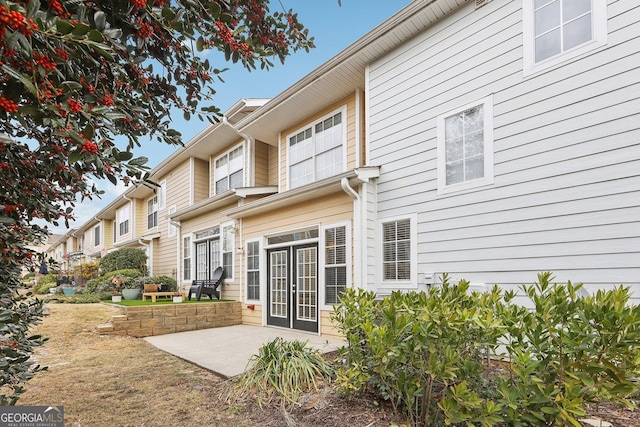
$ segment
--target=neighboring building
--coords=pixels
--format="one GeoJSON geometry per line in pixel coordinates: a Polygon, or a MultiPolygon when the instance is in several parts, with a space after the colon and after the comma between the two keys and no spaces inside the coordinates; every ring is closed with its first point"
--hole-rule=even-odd
{"type": "Polygon", "coordinates": [[[507,289],[535,281],[537,272],[551,270],[559,281],[583,281],[590,292],[622,283],[637,289],[640,279],[640,83],[635,76],[640,70],[640,8],[630,0],[604,2],[547,0],[487,1],[435,0],[412,3],[272,100],[243,99],[228,110],[223,121],[209,126],[152,171],[151,179],[158,184],[129,189],[82,228],[85,252],[95,254],[127,246],[146,247],[151,274],[172,276],[187,290],[194,279],[207,279],[217,266],[225,267],[226,277],[222,298],[243,301],[243,323],[306,330],[328,335],[337,334],[328,316],[342,289],[359,286],[385,295],[394,290],[425,290],[447,272],[453,280],[468,279],[480,290],[495,283],[507,289]]]}

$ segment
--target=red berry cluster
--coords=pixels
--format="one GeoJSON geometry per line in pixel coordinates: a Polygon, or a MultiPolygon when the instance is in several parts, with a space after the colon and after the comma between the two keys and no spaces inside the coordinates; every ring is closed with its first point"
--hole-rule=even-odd
{"type": "Polygon", "coordinates": [[[69,60],[70,57],[68,52],[63,48],[55,48],[55,52],[56,56],[63,60],[69,60]]]}
{"type": "Polygon", "coordinates": [[[91,154],[95,154],[98,152],[98,148],[97,144],[94,143],[86,139],[85,138],[82,148],[82,152],[88,153],[91,154]]]}
{"type": "Polygon", "coordinates": [[[4,97],[0,97],[0,107],[4,110],[9,113],[14,113],[14,114],[18,112],[18,106],[13,100],[7,99],[4,97]]]}
{"type": "Polygon", "coordinates": [[[146,0],[131,0],[132,5],[138,9],[141,9],[145,7],[146,5],[146,0]]]}
{"type": "Polygon", "coordinates": [[[141,19],[139,19],[135,22],[139,25],[139,28],[136,33],[138,37],[145,39],[149,38],[154,32],[153,27],[149,24],[141,19]]]}
{"type": "Polygon", "coordinates": [[[114,105],[114,101],[110,94],[105,94],[105,96],[99,100],[99,103],[106,106],[112,106],[114,105]]]}
{"type": "Polygon", "coordinates": [[[65,12],[59,0],[50,0],[48,1],[50,10],[52,10],[56,15],[65,18],[67,18],[71,15],[67,12],[65,12]]]}
{"type": "Polygon", "coordinates": [[[0,28],[0,36],[4,36],[7,27],[13,30],[17,30],[25,36],[30,36],[33,30],[37,30],[38,28],[37,24],[31,19],[27,19],[25,15],[17,11],[10,11],[4,7],[0,7],[0,23],[5,25],[0,28]]]}
{"type": "Polygon", "coordinates": [[[69,106],[69,112],[72,113],[76,113],[82,110],[82,103],[73,99],[69,99],[67,102],[69,106]]]}
{"type": "Polygon", "coordinates": [[[48,71],[52,71],[56,68],[56,64],[54,60],[48,55],[43,55],[38,52],[34,52],[32,56],[33,58],[35,63],[43,68],[48,71]]]}

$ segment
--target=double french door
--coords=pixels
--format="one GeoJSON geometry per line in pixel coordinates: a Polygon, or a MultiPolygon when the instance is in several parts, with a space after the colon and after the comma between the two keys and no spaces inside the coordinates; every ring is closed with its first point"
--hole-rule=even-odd
{"type": "Polygon", "coordinates": [[[273,249],[269,249],[268,255],[267,324],[277,326],[315,332],[318,331],[318,251],[317,244],[312,244],[273,249]]]}

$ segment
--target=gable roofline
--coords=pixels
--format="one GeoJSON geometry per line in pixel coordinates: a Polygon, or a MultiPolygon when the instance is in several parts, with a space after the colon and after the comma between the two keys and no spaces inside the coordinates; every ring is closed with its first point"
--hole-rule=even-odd
{"type": "Polygon", "coordinates": [[[239,122],[236,127],[242,132],[269,144],[276,145],[279,131],[296,124],[315,113],[321,107],[333,104],[358,89],[364,89],[366,68],[372,62],[393,50],[465,4],[470,0],[415,0],[404,8],[323,64],[275,97],[251,115],[239,122]]]}

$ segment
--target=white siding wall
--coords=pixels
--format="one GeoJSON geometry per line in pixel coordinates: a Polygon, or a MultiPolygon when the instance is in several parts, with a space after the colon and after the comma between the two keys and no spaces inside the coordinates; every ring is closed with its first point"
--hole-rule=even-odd
{"type": "MultiPolygon", "coordinates": [[[[418,273],[432,272],[489,284],[497,283],[508,288],[535,281],[537,271],[553,271],[557,281],[583,282],[589,290],[623,284],[635,288],[635,297],[640,299],[640,79],[640,4],[631,0],[608,1],[608,45],[555,68],[524,78],[522,55],[522,1],[492,2],[476,11],[472,5],[461,9],[370,66],[370,164],[382,166],[378,187],[377,204],[379,218],[418,213],[418,273]],[[493,94],[494,106],[495,184],[478,189],[437,195],[436,116],[493,94]]],[[[376,242],[368,244],[370,270],[380,265],[376,242]]]]}

